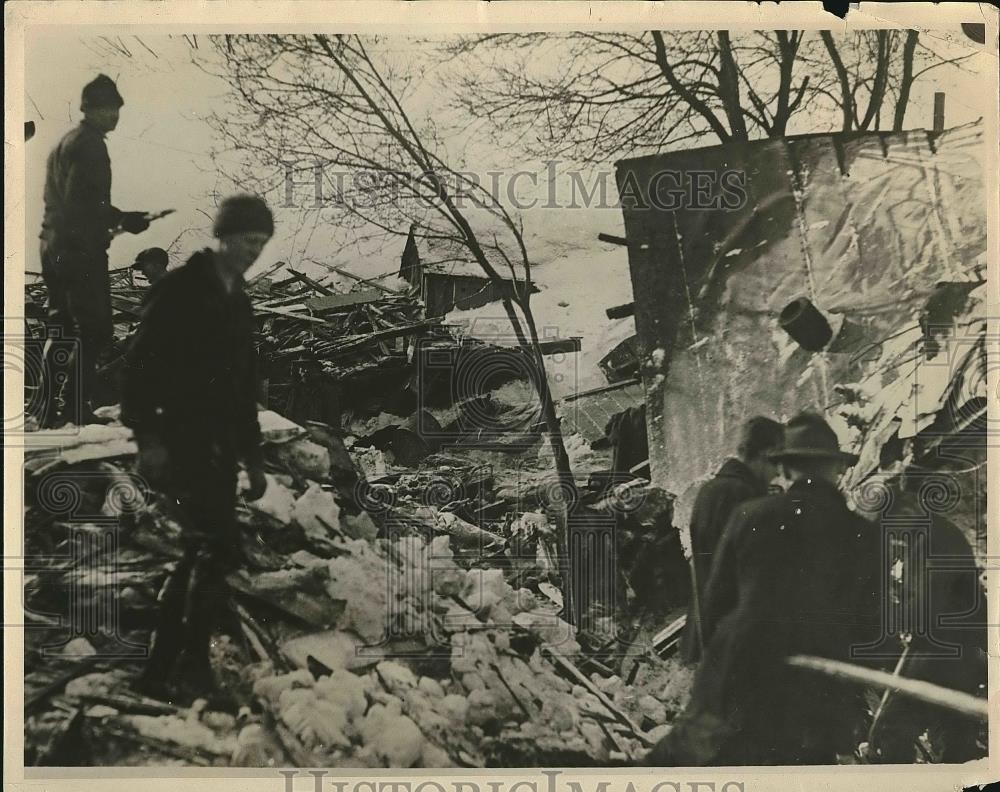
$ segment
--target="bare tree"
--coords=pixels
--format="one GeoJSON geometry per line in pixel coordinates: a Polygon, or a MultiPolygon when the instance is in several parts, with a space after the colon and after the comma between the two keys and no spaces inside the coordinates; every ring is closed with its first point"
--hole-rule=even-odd
{"type": "MultiPolygon", "coordinates": [[[[412,60],[397,65],[378,39],[317,34],[289,36],[223,36],[210,39],[222,64],[221,76],[229,83],[236,101],[217,116],[214,126],[232,146],[248,154],[245,176],[264,192],[275,185],[271,175],[291,163],[306,163],[302,171],[319,174],[338,208],[362,223],[405,236],[412,227],[418,236],[464,251],[494,282],[501,279],[500,271],[508,272],[514,282],[513,294],[502,302],[517,340],[539,374],[535,382],[558,477],[552,500],[560,536],[562,563],[568,559],[568,502],[564,490],[573,486],[572,473],[548,383],[535,320],[531,310],[531,263],[520,222],[477,179],[450,166],[430,119],[418,120],[407,109],[406,98],[411,89],[412,60]]],[[[567,614],[573,615],[571,577],[564,566],[563,583],[567,614]]]]}
{"type": "MultiPolygon", "coordinates": [[[[914,83],[930,70],[947,65],[961,67],[961,62],[972,56],[971,52],[950,56],[941,53],[932,45],[920,41],[920,31],[877,30],[873,31],[857,31],[837,39],[829,30],[819,32],[835,77],[836,87],[821,81],[816,82],[817,91],[838,106],[841,114],[840,131],[880,129],[883,112],[892,114],[892,131],[902,131],[914,83]]],[[[811,59],[808,66],[820,70],[825,65],[821,59],[811,59]]]]}
{"type": "Polygon", "coordinates": [[[901,129],[914,82],[932,68],[962,62],[970,53],[947,57],[919,40],[918,31],[860,31],[844,34],[779,31],[707,31],[627,33],[580,32],[565,34],[496,34],[462,39],[441,48],[445,58],[458,59],[460,66],[448,78],[458,85],[456,105],[470,120],[470,126],[486,122],[494,134],[507,134],[537,157],[567,156],[586,163],[684,146],[704,139],[722,142],[784,136],[796,131],[880,129],[884,111],[892,112],[893,129],[901,129]]]}
{"type": "Polygon", "coordinates": [[[485,118],[497,129],[514,127],[518,136],[526,127],[529,152],[545,156],[567,155],[586,162],[622,156],[639,149],[661,149],[712,135],[720,141],[781,136],[808,96],[809,76],[794,78],[794,68],[804,36],[801,31],[764,31],[731,35],[728,31],[650,32],[643,33],[497,34],[459,40],[441,47],[447,58],[461,58],[460,66],[448,79],[458,84],[456,106],[471,119],[485,118]]]}

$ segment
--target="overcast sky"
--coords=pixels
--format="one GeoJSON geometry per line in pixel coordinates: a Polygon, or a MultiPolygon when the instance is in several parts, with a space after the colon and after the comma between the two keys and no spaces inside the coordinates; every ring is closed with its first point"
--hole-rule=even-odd
{"type": "MultiPolygon", "coordinates": [[[[188,43],[165,36],[121,37],[130,54],[112,49],[104,40],[73,35],[30,37],[26,44],[26,117],[36,122],[37,132],[26,148],[27,270],[38,272],[37,234],[41,219],[45,160],[49,151],[79,119],[80,88],[100,71],[115,78],[126,101],[118,128],[107,137],[113,168],[113,201],[120,209],[156,211],[173,207],[178,213],[156,223],[142,236],[124,235],[113,242],[110,253],[112,269],[129,265],[140,248],[156,245],[169,248],[175,266],[208,240],[216,193],[226,193],[226,180],[219,174],[226,158],[215,163],[207,156],[217,143],[204,118],[226,103],[226,86],[193,64],[188,43]]],[[[355,247],[347,235],[333,225],[329,213],[275,206],[278,231],[257,265],[258,270],[280,260],[304,267],[304,260],[316,258],[345,266],[361,274],[373,275],[396,268],[403,242],[390,244],[378,253],[355,247]]],[[[620,233],[621,213],[615,208],[595,211],[537,209],[526,213],[526,230],[536,249],[529,252],[542,261],[553,251],[577,247],[583,252],[595,244],[598,231],[620,233]]],[[[907,118],[907,127],[931,126],[933,91],[942,89],[948,93],[947,124],[951,127],[983,116],[988,98],[978,87],[977,78],[946,66],[916,85],[907,118]]],[[[479,168],[542,169],[542,165],[485,137],[481,139],[449,141],[479,168]]],[[[406,108],[416,114],[435,113],[444,99],[423,71],[406,108]]],[[[413,55],[416,44],[401,37],[390,42],[391,56],[400,64],[413,55]]],[[[612,163],[593,168],[586,178],[612,173],[612,163]]],[[[537,189],[544,193],[547,185],[543,176],[537,189]]]]}

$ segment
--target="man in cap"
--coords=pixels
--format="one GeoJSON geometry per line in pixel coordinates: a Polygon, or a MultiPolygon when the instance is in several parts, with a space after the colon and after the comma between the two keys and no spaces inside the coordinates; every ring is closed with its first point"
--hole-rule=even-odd
{"type": "MultiPolygon", "coordinates": [[[[40,237],[42,273],[48,292],[50,326],[64,338],[76,340],[79,381],[67,371],[68,389],[64,396],[66,406],[81,407],[80,423],[92,420],[97,362],[113,336],[107,251],[113,234],[119,230],[137,234],[149,227],[149,221],[144,212],[123,212],[111,204],[111,166],[104,135],[116,128],[123,100],[113,80],[102,74],[83,87],[81,107],[84,117],[80,124],[64,136],[48,157],[44,193],[44,215],[40,237]]],[[[42,422],[46,425],[57,425],[54,386],[50,386],[42,422]]],[[[61,418],[67,420],[77,417],[71,414],[61,418]]]]}
{"type": "Polygon", "coordinates": [[[213,227],[218,246],[197,252],[183,266],[167,274],[152,291],[137,332],[126,356],[123,384],[122,421],[133,428],[139,448],[138,473],[177,502],[183,531],[184,555],[161,592],[160,617],[140,686],[149,695],[165,696],[167,679],[182,654],[187,657],[187,678],[199,692],[216,688],[209,658],[210,638],[229,608],[225,577],[241,560],[241,538],[235,519],[238,461],[245,463],[251,484],[244,497],[258,499],[265,490],[256,401],[256,358],[253,342],[253,316],[242,278],[273,234],[273,216],[264,202],[255,196],[239,195],[222,202],[213,227]]]}
{"type": "MultiPolygon", "coordinates": [[[[704,599],[714,556],[725,525],[736,507],[747,500],[766,495],[771,481],[777,475],[777,464],[769,455],[781,447],[783,440],[783,425],[761,415],[748,420],[744,426],[736,456],[726,460],[716,475],[699,489],[692,508],[690,527],[692,558],[692,601],[681,643],[681,653],[685,662],[692,663],[698,660],[704,643],[710,638],[712,627],[711,614],[703,612],[701,604],[704,599]]],[[[730,575],[735,575],[735,570],[730,570],[730,575]]]]}
{"type": "Polygon", "coordinates": [[[152,247],[141,251],[136,257],[131,269],[142,273],[151,286],[160,281],[166,274],[169,258],[165,249],[157,247],[152,247]]]}
{"type": "Polygon", "coordinates": [[[851,647],[874,643],[880,632],[881,542],[873,526],[849,510],[837,484],[842,473],[857,457],[840,451],[835,433],[821,416],[804,412],[786,424],[784,448],[772,455],[792,483],[787,492],[751,500],[736,508],[725,529],[707,589],[725,598],[729,607],[713,606],[722,615],[707,644],[694,681],[691,701],[673,728],[650,753],[647,764],[670,766],[795,764],[828,764],[856,749],[864,712],[858,691],[830,679],[785,664],[789,655],[806,654],[851,661],[851,647]],[[721,585],[717,573],[737,569],[736,578],[721,585]]]}

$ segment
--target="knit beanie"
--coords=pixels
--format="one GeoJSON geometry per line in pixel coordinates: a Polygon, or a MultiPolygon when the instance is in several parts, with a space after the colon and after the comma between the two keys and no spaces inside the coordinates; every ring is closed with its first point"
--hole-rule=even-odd
{"type": "Polygon", "coordinates": [[[94,80],[83,87],[81,105],[81,111],[103,107],[121,107],[124,103],[115,83],[111,78],[103,74],[99,74],[94,80]]]}
{"type": "Polygon", "coordinates": [[[262,232],[272,236],[274,232],[273,216],[270,210],[262,199],[253,195],[243,194],[230,197],[223,201],[216,216],[213,231],[215,237],[220,238],[227,235],[248,232],[262,232]]]}

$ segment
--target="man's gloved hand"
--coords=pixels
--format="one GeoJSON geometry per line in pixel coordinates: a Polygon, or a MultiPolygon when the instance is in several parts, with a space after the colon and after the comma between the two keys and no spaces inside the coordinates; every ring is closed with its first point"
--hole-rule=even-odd
{"type": "Polygon", "coordinates": [[[145,212],[126,212],[122,214],[120,224],[122,229],[127,232],[134,234],[138,234],[143,232],[149,228],[150,224],[150,220],[145,212]]]}
{"type": "Polygon", "coordinates": [[[252,466],[247,469],[247,473],[249,481],[249,486],[244,492],[244,497],[249,500],[257,500],[262,497],[267,487],[267,481],[262,467],[252,466]]]}

